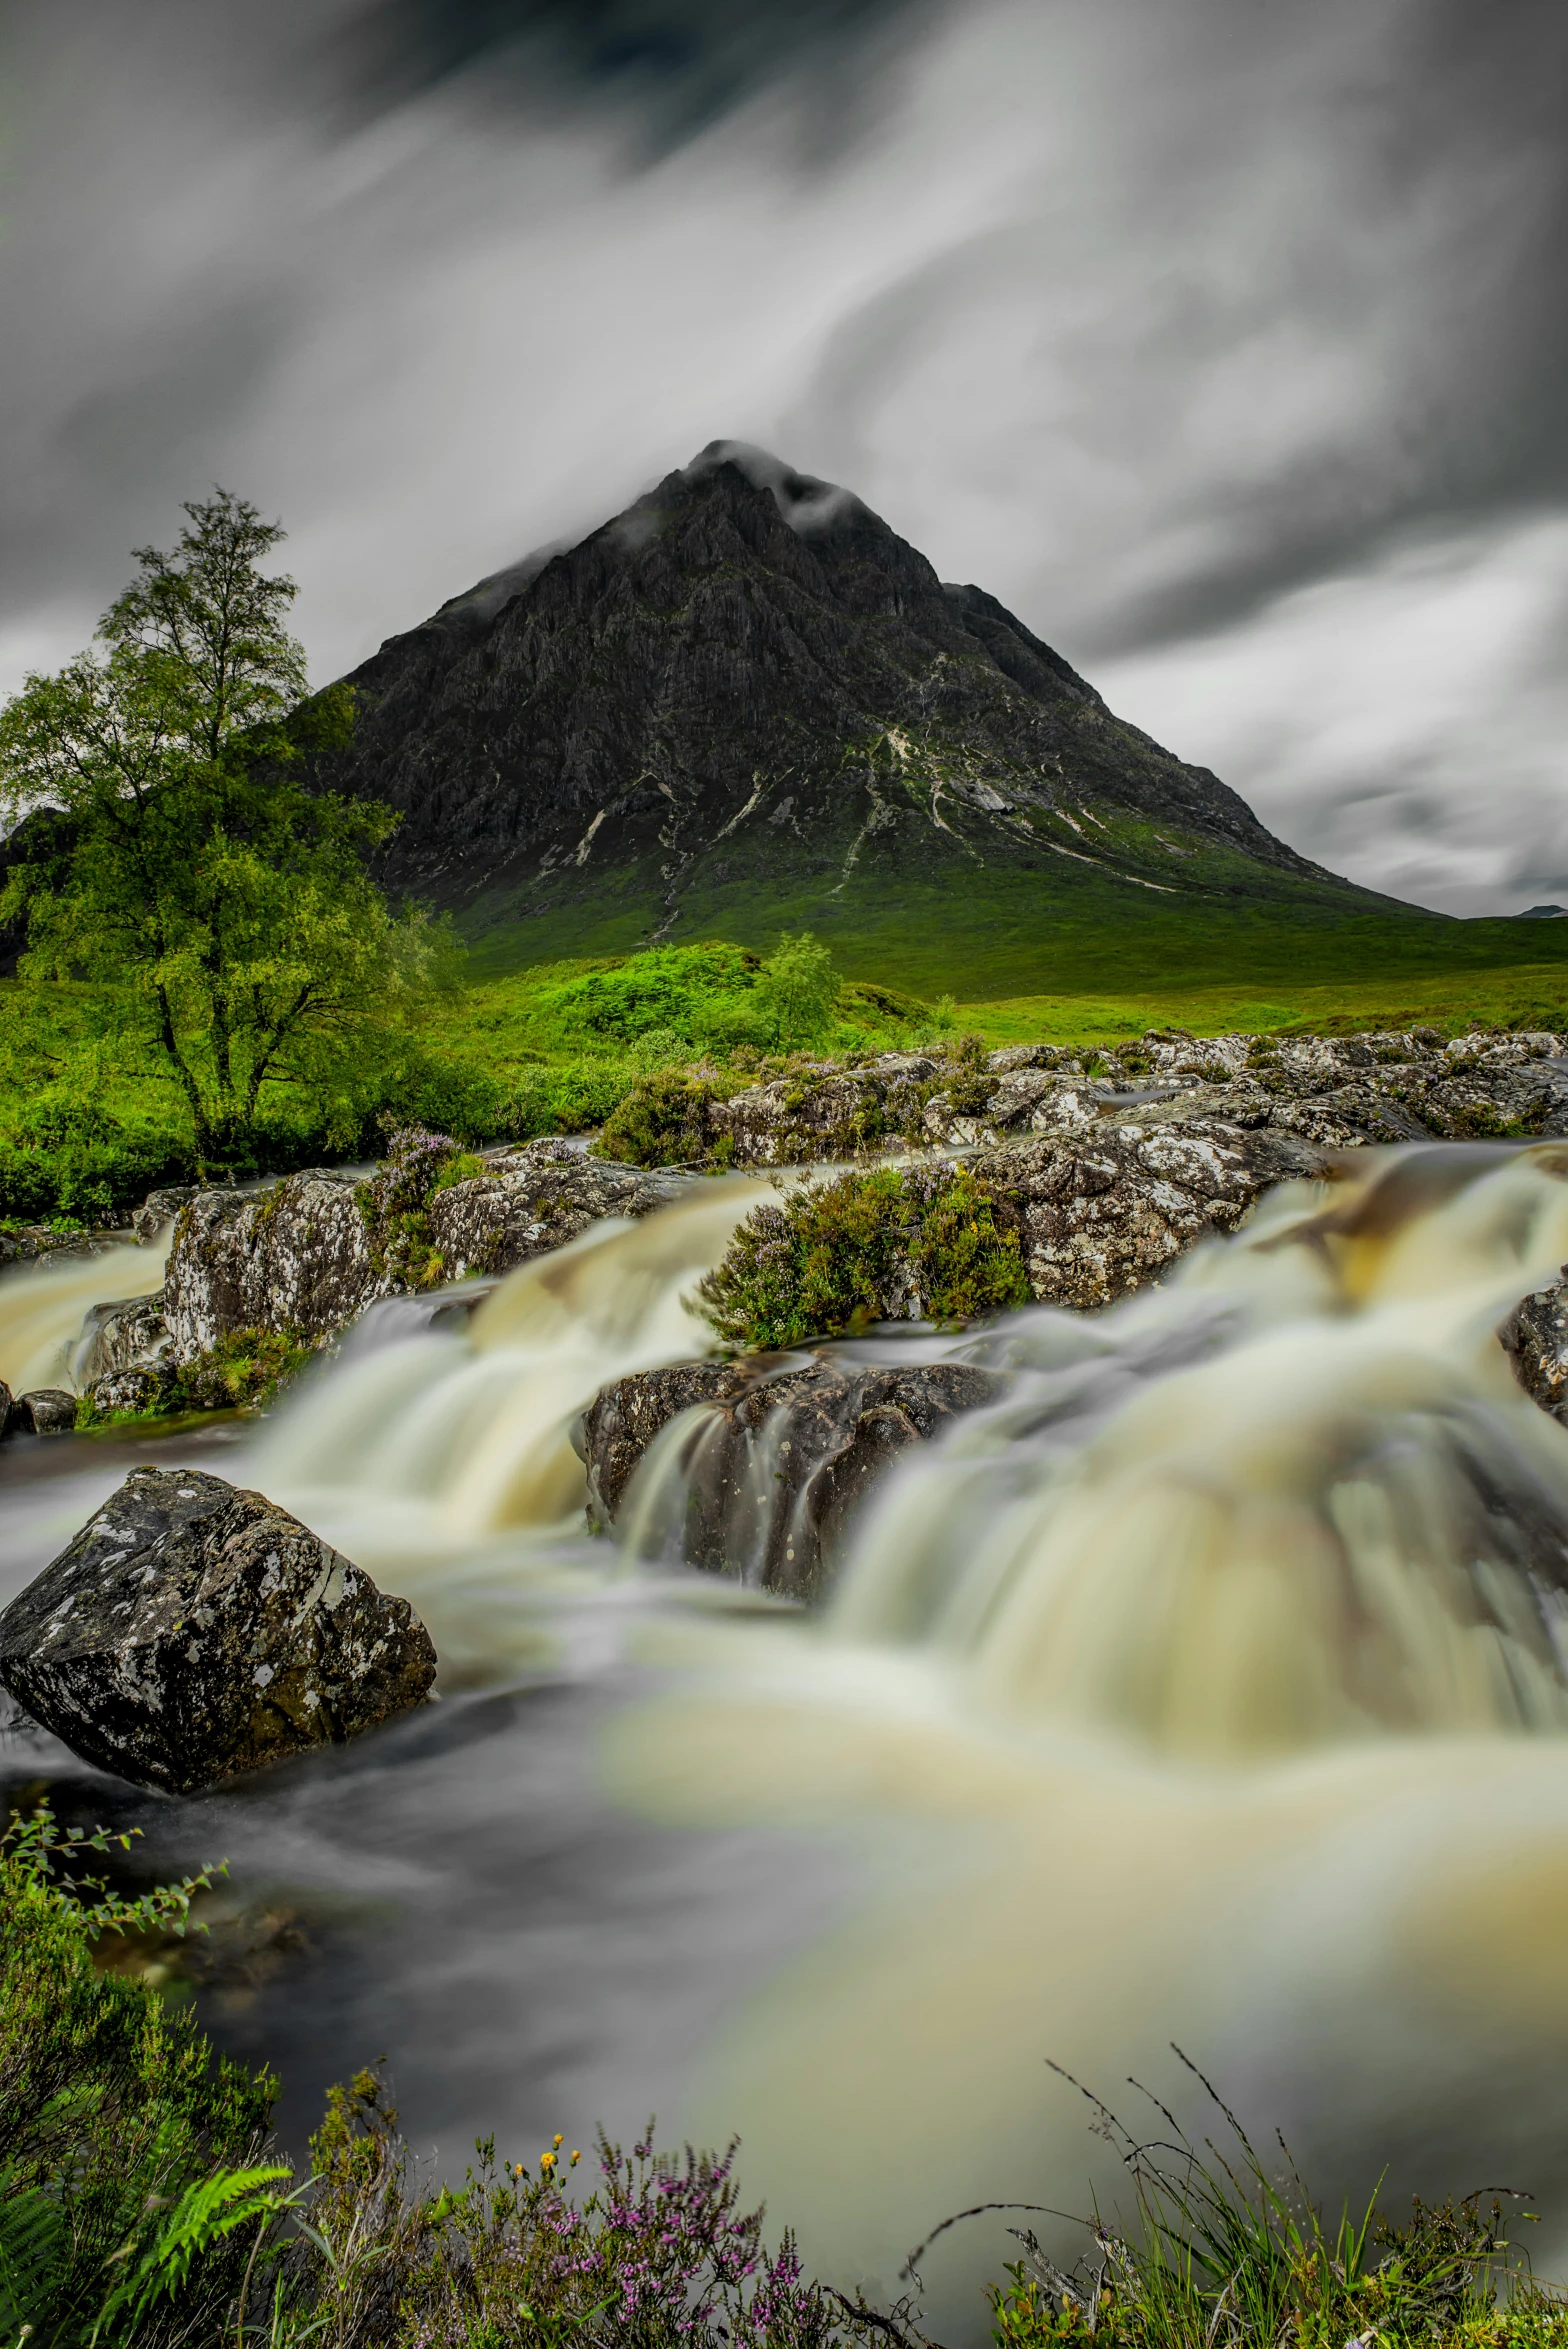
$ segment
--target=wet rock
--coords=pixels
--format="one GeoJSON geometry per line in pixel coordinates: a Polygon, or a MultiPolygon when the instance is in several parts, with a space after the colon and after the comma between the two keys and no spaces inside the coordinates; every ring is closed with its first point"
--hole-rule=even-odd
{"type": "Polygon", "coordinates": [[[1082,1135],[1038,1137],[978,1156],[972,1169],[1019,1212],[1028,1275],[1034,1295],[1043,1302],[1082,1309],[1098,1307],[1149,1284],[1202,1237],[1234,1230],[1263,1191],[1286,1178],[1323,1176],[1333,1170],[1330,1154],[1293,1133],[1246,1129],[1213,1120],[1180,1120],[1159,1114],[1164,1105],[1154,1104],[1139,1123],[1100,1124],[1082,1135]]]}
{"type": "Polygon", "coordinates": [[[77,1396],[64,1390],[37,1390],[14,1398],[9,1404],[5,1425],[6,1434],[59,1435],[74,1431],[77,1406],[77,1396]]]}
{"type": "Polygon", "coordinates": [[[349,1738],[423,1700],[435,1676],[435,1652],[419,1618],[273,1502],[204,1473],[137,1468],[49,1567],[0,1616],[0,1682],[26,1711],[87,1761],[142,1785],[185,1794],[278,1758],[349,1738]]]}
{"type": "Polygon", "coordinates": [[[166,1408],[170,1404],[174,1382],[173,1369],[167,1365],[149,1365],[122,1369],[98,1379],[86,1391],[92,1407],[101,1417],[108,1418],[121,1413],[150,1414],[166,1408]]]}
{"type": "Polygon", "coordinates": [[[739,1363],[716,1360],[670,1366],[626,1377],[602,1389],[584,1415],[578,1442],[588,1475],[588,1514],[595,1531],[612,1526],[631,1477],[656,1436],[676,1415],[697,1405],[729,1399],[767,1373],[774,1357],[751,1357],[739,1363]]]}
{"type": "Polygon", "coordinates": [[[1568,1426],[1568,1266],[1556,1282],[1524,1298],[1497,1333],[1519,1384],[1543,1410],[1568,1426]]]}
{"type": "Polygon", "coordinates": [[[665,1172],[652,1172],[589,1156],[548,1138],[493,1161],[487,1174],[434,1193],[429,1206],[430,1229],[448,1281],[503,1273],[574,1238],[598,1220],[613,1215],[636,1219],[672,1201],[696,1178],[665,1172]]]}
{"type": "Polygon", "coordinates": [[[900,1453],[946,1429],[955,1416],[997,1399],[1006,1384],[1000,1374],[958,1362],[871,1367],[826,1356],[808,1361],[776,1357],[769,1363],[699,1364],[622,1379],[601,1392],[584,1418],[583,1444],[592,1486],[607,1519],[625,1504],[631,1475],[653,1437],[683,1412],[691,1412],[650,1491],[638,1493],[640,1554],[711,1570],[805,1602],[820,1597],[831,1582],[853,1519],[870,1491],[900,1453]]]}
{"type": "Polygon", "coordinates": [[[90,1308],[82,1325],[84,1341],[76,1371],[85,1386],[134,1367],[149,1366],[168,1358],[172,1345],[160,1291],[151,1296],[103,1302],[90,1308]]]}
{"type": "Polygon", "coordinates": [[[131,1229],[139,1240],[150,1243],[168,1224],[173,1222],[182,1208],[198,1195],[200,1186],[167,1186],[151,1191],[131,1219],[131,1229]]]}

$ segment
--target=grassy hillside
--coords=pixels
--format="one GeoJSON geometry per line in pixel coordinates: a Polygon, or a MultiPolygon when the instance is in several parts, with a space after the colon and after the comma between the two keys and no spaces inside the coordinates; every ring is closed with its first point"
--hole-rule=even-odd
{"type": "MultiPolygon", "coordinates": [[[[1568,923],[1458,920],[1268,871],[1247,859],[1215,850],[1182,859],[1180,886],[1124,879],[1098,859],[1053,853],[1036,869],[949,859],[942,870],[898,874],[834,867],[700,893],[682,888],[680,916],[666,934],[671,945],[721,938],[764,952],[782,931],[809,929],[829,945],[846,977],[875,980],[930,999],[946,992],[969,1004],[1041,996],[1111,996],[1143,1001],[1229,988],[1289,1002],[1300,989],[1365,984],[1404,991],[1421,982],[1450,980],[1461,990],[1474,975],[1528,965],[1568,971],[1568,923]]],[[[478,978],[491,980],[563,959],[636,953],[664,922],[664,883],[640,865],[609,875],[590,909],[578,903],[528,912],[516,897],[497,889],[460,916],[478,978]]]]}

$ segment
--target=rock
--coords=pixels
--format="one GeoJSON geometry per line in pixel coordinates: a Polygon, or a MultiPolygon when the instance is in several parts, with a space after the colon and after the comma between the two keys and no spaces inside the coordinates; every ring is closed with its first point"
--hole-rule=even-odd
{"type": "Polygon", "coordinates": [[[165,1364],[125,1368],[98,1379],[86,1391],[93,1408],[101,1417],[108,1418],[120,1413],[151,1414],[169,1406],[174,1380],[173,1370],[165,1364]]]}
{"type": "Polygon", "coordinates": [[[493,1162],[487,1174],[436,1192],[429,1203],[429,1223],[447,1281],[502,1273],[577,1236],[597,1220],[614,1215],[638,1218],[672,1201],[696,1178],[664,1172],[652,1172],[589,1156],[558,1141],[545,1138],[493,1162]]]}
{"type": "Polygon", "coordinates": [[[1210,1120],[1183,1120],[1150,1114],[1145,1123],[1102,1124],[1081,1137],[1040,1137],[982,1154],[973,1161],[974,1174],[992,1184],[1021,1214],[1023,1244],[1031,1289],[1040,1301],[1081,1309],[1097,1308],[1150,1283],[1201,1237],[1234,1230],[1263,1191],[1286,1178],[1322,1176],[1333,1170],[1328,1154],[1291,1133],[1247,1130],[1210,1120]]]}
{"type": "Polygon", "coordinates": [[[260,1195],[218,1189],[199,1192],[181,1209],[173,1228],[162,1306],[173,1360],[184,1365],[234,1331],[252,1329],[290,1334],[320,1345],[336,1336],[374,1302],[422,1286],[506,1271],[569,1240],[606,1215],[640,1216],[670,1201],[690,1178],[656,1174],[595,1159],[547,1139],[494,1159],[484,1174],[429,1194],[424,1209],[430,1239],[415,1262],[395,1238],[385,1246],[373,1226],[373,1187],[320,1168],[291,1175],[260,1195]]]}
{"type": "Polygon", "coordinates": [[[406,1602],[383,1595],[368,1577],[271,1501],[207,1473],[136,1468],[54,1562],[0,1614],[0,1682],[26,1711],[87,1761],[141,1785],[185,1794],[282,1757],[346,1739],[419,1703],[429,1692],[437,1664],[429,1636],[406,1602]]]}
{"type": "Polygon", "coordinates": [[[1246,1131],[1267,1128],[1331,1149],[1435,1138],[1525,1138],[1568,1133],[1568,1041],[1550,1033],[1466,1037],[1449,1046],[1429,1028],[1336,1038],[1230,1035],[1199,1040],[1158,1030],[1113,1052],[1071,1054],[1049,1046],[1009,1046],[975,1061],[960,1053],[885,1054],[848,1069],[825,1062],[745,1089],[708,1109],[714,1143],[734,1165],[772,1165],[839,1158],[916,1142],[941,1148],[985,1146],[1022,1133],[1067,1134],[1159,1109],[1165,1116],[1214,1120],[1246,1131]]]}
{"type": "Polygon", "coordinates": [[[6,1420],[6,1434],[27,1433],[41,1436],[67,1434],[74,1430],[77,1406],[77,1396],[63,1390],[38,1390],[24,1394],[10,1402],[6,1420]]]}
{"type": "Polygon", "coordinates": [[[1568,1266],[1558,1281],[1524,1298],[1497,1333],[1520,1385],[1545,1412],[1568,1425],[1568,1266]]]}
{"type": "Polygon", "coordinates": [[[346,1325],[375,1297],[386,1292],[384,1275],[372,1261],[369,1235],[352,1180],[315,1168],[290,1176],[259,1196],[224,1189],[200,1191],[179,1210],[170,1245],[163,1304],[174,1360],[184,1364],[237,1330],[297,1331],[309,1338],[324,1338],[346,1325]]]}
{"type": "Polygon", "coordinates": [[[131,1219],[131,1229],[139,1240],[150,1243],[169,1224],[173,1222],[180,1210],[198,1195],[199,1186],[186,1185],[165,1187],[151,1191],[131,1219]]]}
{"type": "Polygon", "coordinates": [[[150,1296],[100,1303],[90,1308],[82,1325],[85,1343],[76,1372],[85,1386],[134,1367],[150,1366],[169,1357],[172,1342],[163,1310],[162,1291],[150,1296]]]}
{"type": "Polygon", "coordinates": [[[622,1378],[601,1390],[582,1418],[579,1446],[587,1471],[589,1520],[595,1530],[606,1530],[614,1521],[630,1479],[657,1434],[680,1413],[696,1405],[730,1399],[760,1377],[766,1377],[779,1359],[773,1356],[754,1356],[737,1363],[714,1360],[671,1366],[622,1378]]]}
{"type": "Polygon", "coordinates": [[[641,1553],[714,1571],[807,1602],[829,1587],[852,1520],[872,1486],[900,1452],[949,1426],[954,1416],[996,1399],[1007,1383],[1000,1374],[958,1362],[870,1367],[825,1355],[802,1363],[798,1357],[681,1366],[621,1379],[600,1392],[584,1418],[582,1447],[601,1516],[612,1520],[626,1499],[630,1478],[654,1436],[680,1413],[697,1407],[666,1484],[650,1493],[641,1553]]]}

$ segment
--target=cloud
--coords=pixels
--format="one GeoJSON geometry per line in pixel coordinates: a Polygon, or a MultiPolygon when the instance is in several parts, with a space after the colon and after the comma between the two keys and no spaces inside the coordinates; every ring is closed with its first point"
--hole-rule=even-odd
{"type": "Polygon", "coordinates": [[[1115,709],[1158,737],[1181,742],[1187,756],[1226,774],[1267,823],[1320,862],[1389,892],[1459,914],[1507,911],[1568,895],[1568,675],[1561,653],[1568,627],[1568,506],[1553,515],[1395,545],[1363,567],[1278,596],[1233,628],[1102,666],[1099,681],[1115,709]]]}
{"type": "Polygon", "coordinates": [[[585,532],[717,436],[735,436],[862,495],[951,576],[986,586],[1186,756],[1206,757],[1301,846],[1364,877],[1448,903],[1510,896],[1558,866],[1559,711],[1544,642],[1549,544],[1568,497],[1560,389],[1568,359],[1568,295],[1559,266],[1568,180],[1554,113],[1568,59],[1568,16],[1511,0],[1322,0],[1308,11],[1244,0],[922,0],[283,0],[244,15],[193,0],[12,0],[0,41],[22,140],[0,159],[6,334],[0,340],[0,685],[75,648],[125,576],[132,544],[173,535],[180,501],[220,478],[286,519],[313,673],[324,678],[541,543],[585,532]],[[1452,685],[1446,734],[1398,651],[1483,592],[1491,615],[1452,685]],[[1468,858],[1464,741],[1483,748],[1516,857],[1468,858]],[[1352,747],[1309,695],[1308,643],[1363,717],[1352,747]]]}

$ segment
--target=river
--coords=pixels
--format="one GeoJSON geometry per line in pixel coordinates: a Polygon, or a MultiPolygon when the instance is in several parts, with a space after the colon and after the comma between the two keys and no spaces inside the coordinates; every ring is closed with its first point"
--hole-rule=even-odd
{"type": "MultiPolygon", "coordinates": [[[[1088,1319],[1036,1308],[958,1338],[879,1337],[1003,1370],[1005,1394],[892,1475],[857,1529],[833,1600],[812,1620],[737,1582],[640,1559],[683,1448],[668,1438],[645,1472],[639,1537],[625,1548],[585,1535],[574,1421],[604,1380],[702,1350],[684,1300],[760,1187],[731,1177],[636,1225],[608,1224],[510,1276],[456,1335],[344,1350],[267,1423],[177,1439],[12,1444],[0,1464],[0,1596],[29,1580],[136,1459],[192,1459],[286,1504],[421,1610],[443,1659],[439,1703],[371,1740],[187,1803],[130,1795],[31,1735],[12,1739],[7,1773],[142,1825],[161,1867],[227,1856],[252,1941],[200,1998],[219,2040],[280,2070],[284,2135],[298,2143],[331,2081],[384,2054],[415,2149],[449,2171],[481,2133],[515,2156],[659,2117],[661,2140],[743,2138],[742,2176],[822,2273],[892,2295],[906,2250],[952,2210],[996,2198],[1079,2211],[1118,2192],[1112,2157],[1056,2062],[1140,2122],[1139,2079],[1201,2131],[1214,2120],[1170,2045],[1198,2061],[1265,2143],[1277,2127],[1321,2197],[1517,2185],[1539,2198],[1538,2270],[1568,2271],[1568,1995],[1568,1435],[1516,1390],[1493,1331],[1510,1304],[1568,1260],[1568,1153],[1559,1146],[1369,1153],[1354,1180],[1275,1193],[1238,1237],[1197,1251],[1159,1291],[1088,1319]]],[[[994,2217],[950,2230],[928,2264],[933,2325],[952,2344],[986,2336],[979,2287],[1012,2248],[994,2217]]],[[[0,1280],[0,1375],[65,1344],[98,1280],[40,1307],[51,1271],[0,1280]]]]}

